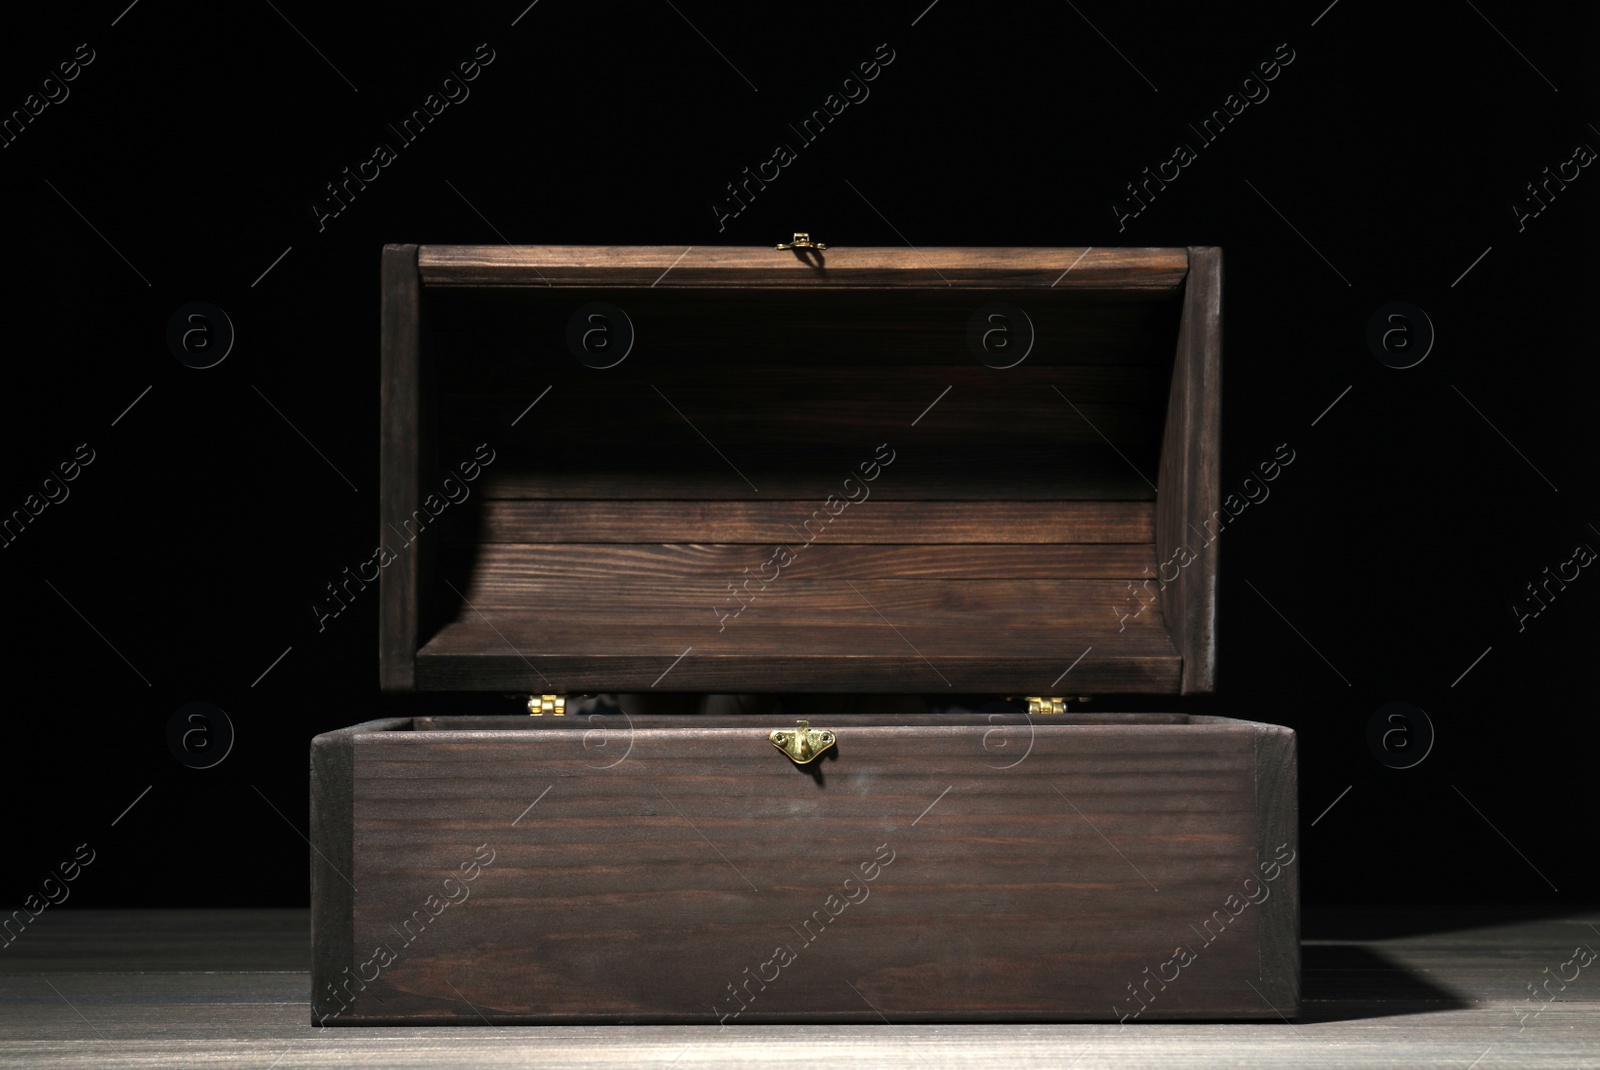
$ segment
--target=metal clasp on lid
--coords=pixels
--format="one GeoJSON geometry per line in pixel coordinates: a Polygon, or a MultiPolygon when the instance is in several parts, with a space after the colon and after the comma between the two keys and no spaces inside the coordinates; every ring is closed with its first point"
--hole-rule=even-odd
{"type": "Polygon", "coordinates": [[[812,729],[807,720],[798,720],[796,730],[774,730],[769,735],[769,741],[799,765],[809,764],[834,745],[836,737],[832,731],[812,729]]]}
{"type": "Polygon", "coordinates": [[[829,247],[825,243],[813,242],[808,232],[795,232],[790,243],[780,243],[776,246],[776,250],[805,249],[825,250],[829,247]]]}

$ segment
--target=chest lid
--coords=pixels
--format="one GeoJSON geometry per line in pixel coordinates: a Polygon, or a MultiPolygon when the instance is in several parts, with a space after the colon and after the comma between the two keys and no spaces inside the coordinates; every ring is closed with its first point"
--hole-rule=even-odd
{"type": "Polygon", "coordinates": [[[1217,553],[1221,250],[1216,249],[579,247],[389,246],[383,250],[380,673],[386,690],[526,692],[687,691],[1195,693],[1212,690],[1217,553]]]}

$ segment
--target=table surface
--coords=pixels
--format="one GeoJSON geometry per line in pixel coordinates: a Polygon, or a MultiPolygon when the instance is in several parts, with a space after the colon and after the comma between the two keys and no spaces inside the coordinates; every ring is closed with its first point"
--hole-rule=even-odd
{"type": "Polygon", "coordinates": [[[1368,907],[1308,912],[1304,925],[1304,1014],[1296,1021],[1241,1024],[674,1026],[315,1028],[309,1024],[308,913],[302,910],[120,911],[47,910],[0,953],[0,1067],[248,1067],[266,1070],[353,1065],[433,1068],[701,1066],[814,1069],[843,1064],[925,1068],[998,1065],[1047,1068],[1126,1067],[1460,1067],[1600,1067],[1600,962],[1577,966],[1575,948],[1600,949],[1600,912],[1368,907]]]}

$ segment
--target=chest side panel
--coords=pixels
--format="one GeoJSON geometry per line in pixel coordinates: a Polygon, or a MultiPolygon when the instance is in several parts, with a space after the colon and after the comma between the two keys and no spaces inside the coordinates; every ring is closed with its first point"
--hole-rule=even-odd
{"type": "Polygon", "coordinates": [[[1264,877],[1257,791],[1257,731],[1249,725],[1044,726],[1020,721],[983,727],[836,727],[838,745],[809,767],[796,767],[765,739],[766,730],[632,729],[621,723],[530,733],[429,733],[362,740],[353,776],[354,946],[362,987],[349,994],[350,1014],[385,1020],[716,1020],[1039,1018],[1269,1013],[1261,954],[1263,917],[1283,870],[1264,877]]]}

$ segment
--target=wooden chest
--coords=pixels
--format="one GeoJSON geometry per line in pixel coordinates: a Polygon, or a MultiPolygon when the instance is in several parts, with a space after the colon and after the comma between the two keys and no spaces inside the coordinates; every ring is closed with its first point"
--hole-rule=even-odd
{"type": "Polygon", "coordinates": [[[1135,695],[1155,711],[1214,686],[1217,553],[1221,262],[1219,249],[733,249],[387,246],[383,260],[383,475],[379,548],[347,583],[379,583],[383,689],[440,693],[431,716],[373,722],[317,737],[312,746],[313,1020],[321,1023],[921,1021],[1294,1017],[1300,1004],[1294,733],[1276,726],[1175,712],[1085,713],[1075,696],[1135,695]],[[768,695],[770,714],[667,717],[646,712],[662,692],[768,695]],[[528,695],[550,716],[451,716],[447,691],[528,695]],[[557,716],[561,695],[621,694],[607,715],[557,716]],[[874,693],[890,711],[915,694],[935,713],[854,713],[874,693]],[[987,700],[1027,695],[1032,707],[994,714],[987,700]]]}

